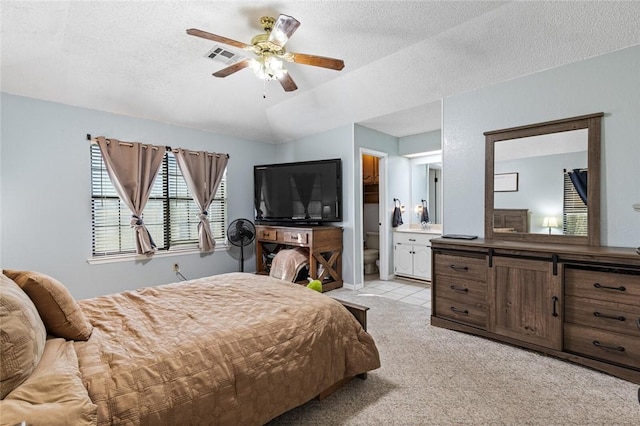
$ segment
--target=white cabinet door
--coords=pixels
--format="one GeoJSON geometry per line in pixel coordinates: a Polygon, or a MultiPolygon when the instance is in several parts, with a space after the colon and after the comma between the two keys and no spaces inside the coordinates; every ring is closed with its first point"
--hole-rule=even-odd
{"type": "Polygon", "coordinates": [[[437,235],[431,234],[411,232],[394,232],[393,238],[394,244],[394,274],[406,276],[422,280],[431,280],[432,273],[430,240],[437,235]]]}
{"type": "Polygon", "coordinates": [[[394,245],[394,259],[395,273],[405,275],[413,275],[413,260],[412,247],[413,246],[399,243],[394,245]]]}
{"type": "Polygon", "coordinates": [[[431,280],[431,248],[427,246],[413,246],[413,275],[419,278],[424,279],[431,280]]]}

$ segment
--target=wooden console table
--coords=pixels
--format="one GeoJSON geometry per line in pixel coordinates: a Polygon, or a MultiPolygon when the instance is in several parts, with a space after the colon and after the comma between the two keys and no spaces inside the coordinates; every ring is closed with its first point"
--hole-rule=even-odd
{"type": "Polygon", "coordinates": [[[343,283],[342,274],[342,228],[333,226],[286,226],[256,225],[256,270],[258,274],[269,274],[269,267],[268,256],[284,248],[301,247],[307,248],[309,252],[309,276],[322,282],[323,292],[342,287],[343,283]]]}

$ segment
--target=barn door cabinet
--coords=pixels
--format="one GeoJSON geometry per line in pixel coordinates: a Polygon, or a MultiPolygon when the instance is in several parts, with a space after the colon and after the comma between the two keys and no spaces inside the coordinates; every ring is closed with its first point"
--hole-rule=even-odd
{"type": "Polygon", "coordinates": [[[559,270],[556,263],[555,272],[552,262],[548,260],[529,259],[494,256],[489,273],[488,291],[489,317],[489,331],[499,335],[547,348],[560,350],[562,346],[562,317],[560,308],[562,303],[562,288],[559,270]]]}
{"type": "Polygon", "coordinates": [[[634,249],[534,243],[509,242],[494,240],[463,240],[433,239],[432,244],[432,325],[474,334],[547,354],[605,372],[640,385],[640,258],[634,249]]]}

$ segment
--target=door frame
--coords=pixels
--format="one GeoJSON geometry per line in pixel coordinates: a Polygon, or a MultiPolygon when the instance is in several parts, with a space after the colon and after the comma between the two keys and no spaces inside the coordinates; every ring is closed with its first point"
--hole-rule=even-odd
{"type": "Polygon", "coordinates": [[[364,285],[364,250],[362,242],[364,238],[363,207],[364,203],[363,178],[362,174],[363,166],[363,155],[369,155],[379,158],[379,225],[378,229],[379,233],[379,270],[380,280],[389,280],[389,223],[384,219],[388,216],[386,208],[388,199],[387,192],[387,166],[388,154],[383,152],[361,147],[359,153],[360,172],[358,177],[360,192],[360,202],[358,207],[360,218],[360,244],[355,245],[360,247],[361,254],[360,255],[361,262],[358,266],[359,272],[359,280],[362,286],[364,285]]]}

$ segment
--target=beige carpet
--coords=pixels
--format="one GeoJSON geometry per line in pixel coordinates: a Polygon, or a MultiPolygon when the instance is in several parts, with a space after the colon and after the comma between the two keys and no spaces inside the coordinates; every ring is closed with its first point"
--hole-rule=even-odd
{"type": "Polygon", "coordinates": [[[570,363],[478,337],[430,326],[428,309],[380,297],[365,295],[365,291],[356,292],[340,289],[332,291],[328,295],[368,306],[368,328],[380,349],[382,368],[369,373],[368,380],[354,380],[321,402],[314,400],[273,420],[269,426],[286,425],[640,425],[640,408],[637,385],[570,363]]]}

